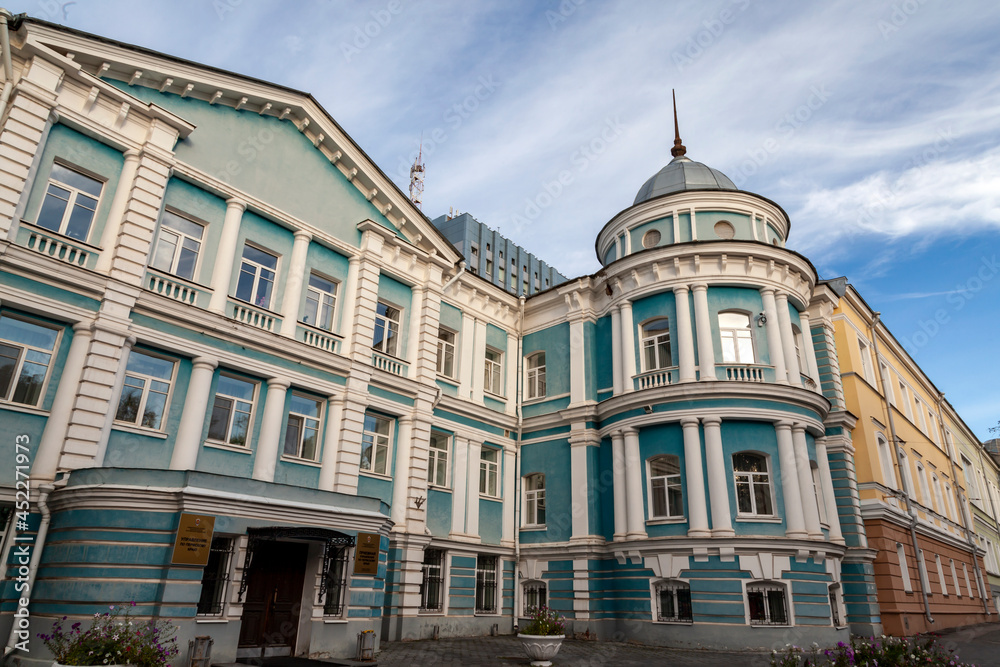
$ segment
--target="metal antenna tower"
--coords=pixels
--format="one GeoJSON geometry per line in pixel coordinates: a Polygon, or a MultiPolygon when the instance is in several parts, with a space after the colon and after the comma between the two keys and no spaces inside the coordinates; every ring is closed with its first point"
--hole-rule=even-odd
{"type": "Polygon", "coordinates": [[[424,179],[425,167],[422,161],[422,136],[421,138],[420,149],[416,158],[410,170],[410,179],[409,192],[411,201],[419,208],[422,209],[422,199],[424,188],[424,179]]]}

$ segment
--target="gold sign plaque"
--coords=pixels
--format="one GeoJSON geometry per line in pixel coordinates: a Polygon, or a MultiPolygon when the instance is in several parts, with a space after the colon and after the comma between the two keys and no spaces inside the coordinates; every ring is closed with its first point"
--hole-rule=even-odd
{"type": "Polygon", "coordinates": [[[380,548],[380,535],[369,533],[358,533],[355,553],[354,570],[354,574],[359,575],[377,575],[379,562],[380,548]]]}
{"type": "Polygon", "coordinates": [[[172,558],[172,564],[179,565],[191,565],[204,566],[208,563],[212,538],[214,530],[215,517],[211,516],[182,513],[175,540],[172,558]]]}

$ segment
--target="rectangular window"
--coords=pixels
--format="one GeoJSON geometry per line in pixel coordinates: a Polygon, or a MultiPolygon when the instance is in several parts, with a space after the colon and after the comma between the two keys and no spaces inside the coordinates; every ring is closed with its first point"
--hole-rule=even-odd
{"type": "Polygon", "coordinates": [[[486,495],[492,497],[498,497],[499,459],[499,450],[487,447],[483,447],[481,451],[480,482],[480,494],[486,495]]]}
{"type": "Polygon", "coordinates": [[[59,330],[6,315],[1,315],[0,320],[0,400],[32,406],[39,404],[59,334],[59,330]]]}
{"type": "Polygon", "coordinates": [[[218,536],[213,538],[211,543],[208,562],[203,571],[201,592],[197,608],[197,614],[218,616],[222,614],[224,610],[231,560],[234,549],[234,541],[232,537],[218,536]]]}
{"type": "Polygon", "coordinates": [[[247,447],[256,389],[256,383],[226,375],[221,375],[218,381],[216,394],[208,434],[210,440],[243,447],[247,447]]]}
{"type": "Polygon", "coordinates": [[[333,617],[340,617],[344,616],[346,608],[345,600],[347,596],[348,582],[347,578],[350,547],[346,546],[329,546],[332,551],[325,574],[325,595],[323,601],[324,616],[333,617]]]}
{"type": "Polygon", "coordinates": [[[243,251],[241,267],[235,294],[235,298],[265,309],[270,307],[276,273],[277,261],[277,256],[271,254],[250,245],[246,244],[243,251]]]}
{"type": "Polygon", "coordinates": [[[537,292],[540,288],[540,280],[538,272],[534,272],[534,287],[537,292]]]}
{"type": "Polygon", "coordinates": [[[883,386],[886,395],[885,397],[891,405],[895,406],[896,402],[895,395],[892,389],[891,378],[888,366],[880,362],[880,370],[882,378],[883,386]]]}
{"type": "Polygon", "coordinates": [[[401,310],[382,302],[378,302],[376,311],[373,341],[373,349],[392,356],[398,356],[398,347],[401,310]]]}
{"type": "Polygon", "coordinates": [[[302,322],[327,331],[333,331],[338,283],[310,274],[306,296],[306,302],[302,322]]]}
{"type": "Polygon", "coordinates": [[[921,401],[918,397],[915,397],[914,400],[917,417],[919,421],[919,427],[922,432],[927,433],[927,424],[925,415],[923,405],[921,401]]]}
{"type": "Polygon", "coordinates": [[[683,517],[683,509],[682,490],[679,457],[672,455],[660,455],[649,460],[651,518],[683,517]]]}
{"type": "MultiPolygon", "coordinates": [[[[505,282],[505,269],[502,262],[498,264],[498,281],[502,286],[505,282]]],[[[502,261],[502,256],[501,259],[502,261]]]]}
{"type": "Polygon", "coordinates": [[[488,278],[492,277],[493,268],[493,264],[492,260],[488,259],[487,258],[485,268],[485,273],[488,278]]]}
{"type": "Polygon", "coordinates": [[[362,450],[360,469],[382,475],[388,474],[389,450],[389,445],[391,433],[391,419],[366,413],[364,423],[362,450]]]}
{"type": "Polygon", "coordinates": [[[438,337],[436,370],[438,374],[451,378],[455,378],[456,333],[443,327],[439,327],[438,337]]]}
{"type": "Polygon", "coordinates": [[[936,553],[935,557],[937,572],[938,572],[940,585],[943,595],[948,596],[949,594],[946,580],[942,562],[940,555],[936,553]]]}
{"type": "Polygon", "coordinates": [[[284,455],[314,461],[318,459],[319,449],[319,436],[322,407],[321,401],[301,395],[293,393],[290,400],[284,445],[284,455]]]}
{"type": "Polygon", "coordinates": [[[494,614],[498,613],[497,596],[497,573],[498,557],[494,555],[479,555],[477,559],[475,613],[480,614],[494,614]]]}
{"type": "Polygon", "coordinates": [[[525,498],[525,525],[533,527],[544,526],[546,522],[545,514],[546,510],[545,503],[545,476],[541,473],[535,473],[526,476],[524,480],[525,498]]]}
{"type": "Polygon", "coordinates": [[[666,582],[656,585],[657,601],[657,621],[664,622],[691,622],[693,619],[690,589],[689,584],[682,582],[666,582]]]}
{"type": "Polygon", "coordinates": [[[503,353],[487,347],[485,354],[484,387],[486,392],[496,395],[501,395],[502,375],[502,363],[503,353]]]}
{"type": "Polygon", "coordinates": [[[83,242],[87,242],[104,183],[70,168],[54,162],[50,173],[47,190],[36,222],[38,226],[83,242]]]}
{"type": "Polygon", "coordinates": [[[787,625],[789,621],[787,611],[786,594],[784,586],[774,585],[747,585],[748,604],[750,612],[750,625],[787,625]]]}
{"type": "Polygon", "coordinates": [[[956,595],[960,598],[962,595],[956,568],[955,564],[953,559],[949,559],[949,566],[951,571],[953,586],[956,591],[956,595]]]}
{"type": "Polygon", "coordinates": [[[841,623],[840,610],[840,606],[838,598],[838,586],[829,586],[829,596],[831,612],[831,619],[834,627],[840,627],[841,623]]]}
{"type": "Polygon", "coordinates": [[[531,614],[533,610],[546,606],[547,602],[547,587],[544,582],[534,581],[523,584],[523,614],[526,616],[531,614]]]}
{"type": "Polygon", "coordinates": [[[869,346],[867,343],[859,339],[860,358],[862,371],[863,376],[868,383],[874,385],[875,381],[874,375],[872,371],[872,364],[869,346]]]}
{"type": "Polygon", "coordinates": [[[974,598],[975,595],[971,587],[971,585],[967,567],[965,563],[962,563],[962,568],[968,594],[970,598],[974,598]]]}
{"type": "Polygon", "coordinates": [[[429,612],[439,612],[443,610],[444,588],[444,550],[427,548],[425,553],[422,565],[422,579],[420,589],[420,611],[429,612]]]}
{"type": "Polygon", "coordinates": [[[750,316],[744,313],[734,312],[721,312],[718,316],[722,346],[723,358],[724,363],[734,363],[751,364],[755,363],[755,359],[750,316]]]}
{"type": "Polygon", "coordinates": [[[432,431],[429,444],[428,481],[428,486],[448,487],[448,461],[450,445],[450,437],[445,434],[432,431]]]}
{"type": "Polygon", "coordinates": [[[912,421],[913,417],[913,410],[906,385],[900,379],[898,387],[899,386],[900,399],[903,405],[906,416],[912,421]]]}
{"type": "Polygon", "coordinates": [[[899,564],[903,588],[905,592],[913,592],[908,563],[906,558],[904,546],[900,543],[897,542],[896,546],[897,550],[897,556],[899,564]]]}
{"type": "Polygon", "coordinates": [[[526,279],[522,281],[522,291],[521,293],[525,295],[529,293],[529,283],[527,279],[526,279]]]}
{"type": "Polygon", "coordinates": [[[164,211],[160,224],[159,233],[154,253],[150,263],[152,267],[187,280],[194,280],[195,273],[202,243],[204,229],[202,225],[169,211],[164,211]]]}
{"type": "Polygon", "coordinates": [[[543,398],[546,394],[546,365],[544,352],[537,352],[527,358],[527,368],[526,387],[527,399],[543,398]]]}
{"type": "Polygon", "coordinates": [[[146,428],[160,430],[167,405],[175,364],[171,361],[133,350],[129,355],[121,394],[115,418],[116,421],[133,424],[146,428]]]}

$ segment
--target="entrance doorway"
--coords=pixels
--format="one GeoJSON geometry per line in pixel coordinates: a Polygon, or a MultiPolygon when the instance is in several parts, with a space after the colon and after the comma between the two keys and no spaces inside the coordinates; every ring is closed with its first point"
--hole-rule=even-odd
{"type": "Polygon", "coordinates": [[[302,543],[261,540],[255,545],[243,608],[238,657],[253,657],[286,656],[294,654],[303,592],[303,585],[309,545],[302,543]]]}

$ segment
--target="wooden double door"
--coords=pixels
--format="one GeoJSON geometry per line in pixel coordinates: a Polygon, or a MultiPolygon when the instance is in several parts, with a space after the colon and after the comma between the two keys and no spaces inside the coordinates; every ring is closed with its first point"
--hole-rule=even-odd
{"type": "Polygon", "coordinates": [[[293,655],[302,605],[304,576],[308,553],[308,545],[303,543],[260,540],[256,543],[253,553],[242,617],[239,644],[240,649],[259,649],[259,657],[293,655]]]}

